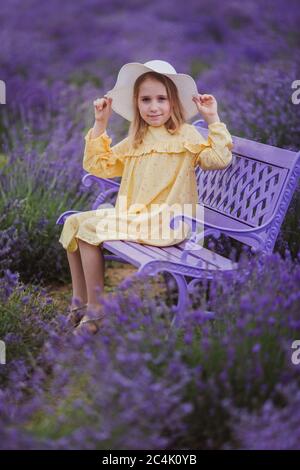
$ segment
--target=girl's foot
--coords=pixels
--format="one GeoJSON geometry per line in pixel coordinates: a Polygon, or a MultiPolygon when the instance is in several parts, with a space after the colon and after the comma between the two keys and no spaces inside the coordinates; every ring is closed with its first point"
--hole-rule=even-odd
{"type": "Polygon", "coordinates": [[[84,304],[79,306],[71,305],[68,310],[68,314],[67,318],[69,323],[74,327],[75,327],[79,324],[81,320],[84,316],[87,308],[87,304],[84,304]]]}
{"type": "Polygon", "coordinates": [[[94,309],[90,312],[85,313],[78,324],[75,329],[74,334],[81,334],[85,332],[87,332],[91,334],[96,334],[99,330],[103,321],[104,317],[105,319],[106,314],[103,313],[102,308],[96,308],[98,309],[94,309]]]}

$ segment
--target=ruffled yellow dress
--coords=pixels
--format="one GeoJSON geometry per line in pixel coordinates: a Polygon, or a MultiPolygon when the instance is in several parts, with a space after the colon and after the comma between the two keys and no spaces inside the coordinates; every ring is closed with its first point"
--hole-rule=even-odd
{"type": "Polygon", "coordinates": [[[184,213],[191,209],[191,215],[197,215],[198,197],[195,169],[198,164],[203,170],[225,169],[232,159],[233,142],[225,124],[221,122],[216,122],[208,126],[209,131],[207,140],[199,133],[193,125],[186,123],[182,125],[178,134],[172,136],[163,125],[158,127],[149,126],[143,143],[134,149],[129,142],[128,137],[111,147],[111,139],[105,132],[97,138],[91,139],[91,128],[85,137],[85,148],[82,168],[93,175],[104,178],[122,177],[117,199],[114,207],[104,207],[71,215],[65,221],[59,241],[66,250],[73,253],[78,247],[77,238],[94,245],[100,245],[103,241],[114,240],[126,240],[156,246],[167,246],[179,243],[190,235],[190,227],[183,223],[171,230],[169,224],[172,217],[187,208],[184,213]]]}

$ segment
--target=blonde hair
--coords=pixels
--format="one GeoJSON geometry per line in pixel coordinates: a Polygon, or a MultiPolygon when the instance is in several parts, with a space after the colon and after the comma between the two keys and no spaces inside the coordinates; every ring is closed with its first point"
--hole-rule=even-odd
{"type": "Polygon", "coordinates": [[[140,115],[138,107],[138,99],[140,86],[146,79],[150,78],[159,81],[165,86],[170,103],[171,113],[170,117],[165,124],[166,129],[170,134],[174,134],[178,133],[182,124],[186,122],[184,110],[178,95],[178,91],[174,82],[166,76],[153,71],[154,72],[147,72],[138,77],[134,84],[133,95],[133,100],[134,116],[129,128],[128,135],[132,146],[135,148],[142,143],[148,128],[148,125],[140,115]]]}

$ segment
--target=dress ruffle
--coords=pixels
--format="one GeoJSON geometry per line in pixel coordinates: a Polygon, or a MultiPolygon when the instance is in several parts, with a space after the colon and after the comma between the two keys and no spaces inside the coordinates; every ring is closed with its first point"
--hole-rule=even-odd
{"type": "Polygon", "coordinates": [[[193,126],[186,126],[182,135],[173,140],[171,138],[166,140],[163,138],[160,140],[154,140],[149,142],[145,142],[135,149],[130,144],[123,155],[123,158],[136,157],[144,155],[150,155],[154,153],[173,154],[179,154],[189,152],[194,155],[198,154],[207,148],[210,149],[215,147],[224,148],[226,145],[230,151],[233,146],[231,137],[224,123],[218,122],[209,125],[209,134],[206,140],[193,126]]]}
{"type": "Polygon", "coordinates": [[[142,144],[138,148],[129,147],[128,151],[124,157],[126,158],[133,157],[137,157],[154,153],[174,154],[179,153],[185,153],[186,149],[183,141],[181,142],[177,140],[173,142],[169,141],[170,142],[162,141],[150,142],[142,144]]]}
{"type": "Polygon", "coordinates": [[[185,132],[175,140],[170,139],[152,140],[141,144],[136,148],[129,144],[127,139],[123,141],[123,145],[116,145],[112,148],[111,146],[112,140],[105,132],[95,139],[91,139],[90,135],[92,130],[89,131],[85,138],[88,143],[89,149],[89,154],[98,154],[101,147],[101,162],[104,167],[114,166],[117,160],[123,161],[126,158],[143,156],[144,155],[150,155],[154,153],[175,154],[186,153],[187,149],[191,154],[198,154],[206,148],[212,148],[213,144],[217,142],[223,146],[227,145],[230,150],[232,141],[224,123],[214,123],[209,125],[210,135],[209,134],[206,141],[193,126],[187,127],[185,132]]]}

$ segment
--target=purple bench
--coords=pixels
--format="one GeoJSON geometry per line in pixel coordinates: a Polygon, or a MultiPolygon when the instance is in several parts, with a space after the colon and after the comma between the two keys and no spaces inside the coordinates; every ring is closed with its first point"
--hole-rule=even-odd
{"type": "MultiPolygon", "coordinates": [[[[199,203],[204,204],[204,231],[202,221],[186,216],[175,216],[171,222],[171,228],[181,220],[188,222],[192,230],[191,237],[177,245],[161,248],[128,241],[111,241],[103,242],[103,247],[113,254],[105,255],[105,259],[129,263],[137,267],[137,273],[143,273],[153,276],[160,272],[171,277],[176,283],[178,290],[178,302],[172,309],[174,313],[172,324],[178,326],[196,282],[205,278],[212,279],[215,273],[220,271],[237,269],[239,264],[198,244],[203,238],[212,235],[217,239],[222,233],[250,247],[252,251],[262,255],[272,253],[278,234],[297,184],[300,173],[300,152],[295,152],[233,136],[233,160],[226,169],[204,171],[198,166],[196,171],[199,199],[199,203]]],[[[111,179],[105,179],[87,174],[83,178],[83,184],[90,187],[95,181],[100,187],[100,192],[92,207],[93,210],[109,198],[111,203],[116,198],[119,187],[119,183],[111,179]]],[[[205,138],[208,134],[208,130],[203,120],[197,120],[193,124],[205,138]]],[[[63,224],[67,216],[80,211],[67,211],[58,218],[56,224],[63,224]]]]}

